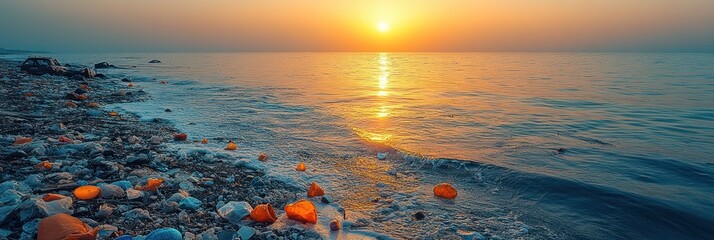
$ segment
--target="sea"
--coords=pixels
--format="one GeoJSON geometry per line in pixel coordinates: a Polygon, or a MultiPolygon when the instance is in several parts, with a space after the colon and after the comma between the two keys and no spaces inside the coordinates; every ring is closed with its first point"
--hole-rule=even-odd
{"type": "MultiPolygon", "coordinates": [[[[131,78],[135,87],[153,96],[146,102],[114,104],[106,107],[137,114],[145,120],[159,118],[170,121],[191,140],[209,139],[210,144],[176,144],[177,150],[207,147],[220,152],[228,140],[236,141],[240,150],[229,161],[240,161],[261,166],[269,177],[300,188],[316,181],[344,210],[353,227],[398,239],[459,239],[467,236],[488,239],[714,239],[714,54],[631,53],[240,53],[150,53],[50,54],[62,63],[90,65],[104,61],[123,68],[97,70],[114,78],[131,78]],[[458,198],[450,200],[433,197],[432,186],[445,181],[458,189],[458,198]],[[253,158],[263,151],[271,157],[266,163],[253,158]],[[306,173],[293,170],[300,161],[308,165],[306,173]],[[417,211],[424,214],[422,221],[414,217],[417,211]],[[147,63],[155,58],[162,63],[147,63]]],[[[21,60],[28,55],[7,55],[2,58],[21,60]]]]}

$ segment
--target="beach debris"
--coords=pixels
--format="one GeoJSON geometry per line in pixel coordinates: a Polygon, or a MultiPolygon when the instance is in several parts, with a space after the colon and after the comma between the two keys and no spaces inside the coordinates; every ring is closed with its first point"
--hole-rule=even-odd
{"type": "Polygon", "coordinates": [[[265,152],[261,152],[258,156],[258,160],[261,161],[266,161],[268,160],[268,156],[265,152]]]}
{"type": "Polygon", "coordinates": [[[256,234],[256,230],[254,228],[247,226],[241,226],[236,234],[240,239],[249,239],[255,235],[256,234]]]}
{"type": "Polygon", "coordinates": [[[324,191],[317,183],[313,182],[312,182],[307,192],[307,197],[311,198],[312,197],[319,196],[323,196],[324,195],[324,191]]]}
{"type": "Polygon", "coordinates": [[[52,168],[52,164],[48,161],[43,161],[34,166],[36,169],[41,170],[50,170],[52,168]]]}
{"type": "Polygon", "coordinates": [[[183,239],[182,235],[180,231],[174,228],[160,228],[155,230],[148,234],[144,240],[181,240],[183,239]]]}
{"type": "Polygon", "coordinates": [[[17,136],[14,141],[13,145],[20,145],[32,142],[32,138],[28,137],[25,137],[17,136]]]}
{"type": "Polygon", "coordinates": [[[294,203],[288,204],[284,207],[286,213],[288,218],[291,219],[302,222],[311,223],[317,223],[317,213],[316,208],[314,204],[308,200],[303,199],[294,203]]]}
{"type": "Polygon", "coordinates": [[[426,217],[424,213],[425,212],[419,211],[414,214],[414,218],[417,220],[422,220],[426,217]]]}
{"type": "Polygon", "coordinates": [[[88,185],[86,186],[81,186],[77,188],[73,191],[73,193],[77,199],[84,200],[90,200],[96,198],[101,192],[100,188],[95,186],[88,185]]]}
{"type": "Polygon", "coordinates": [[[330,222],[329,225],[331,231],[338,231],[342,228],[342,224],[339,220],[335,219],[330,222]]]}
{"type": "Polygon", "coordinates": [[[188,136],[184,133],[180,133],[178,134],[174,134],[174,140],[179,141],[186,141],[187,137],[188,136]]]}
{"type": "Polygon", "coordinates": [[[388,156],[388,152],[383,152],[385,153],[379,153],[377,154],[377,158],[380,160],[385,160],[388,156]]]}
{"type": "Polygon", "coordinates": [[[42,198],[43,201],[47,202],[51,202],[53,201],[63,199],[68,197],[63,195],[51,193],[46,193],[42,198]]]}
{"type": "Polygon", "coordinates": [[[209,141],[205,138],[203,138],[201,142],[203,144],[207,144],[208,142],[209,141]]]}
{"type": "Polygon", "coordinates": [[[167,81],[163,80],[162,81],[161,79],[160,84],[167,84],[167,81]]]}
{"type": "Polygon", "coordinates": [[[297,171],[304,171],[302,172],[306,171],[306,167],[304,163],[302,162],[301,162],[297,165],[296,170],[297,171]]]}
{"type": "Polygon", "coordinates": [[[30,74],[37,75],[42,75],[46,74],[55,75],[63,75],[67,72],[67,68],[61,65],[56,59],[49,57],[30,57],[25,60],[22,64],[20,68],[21,70],[30,74]]]}
{"type": "Polygon", "coordinates": [[[271,204],[267,203],[269,204],[261,204],[256,206],[250,213],[250,217],[254,220],[258,222],[265,223],[272,223],[276,221],[277,217],[273,208],[271,204]]]}
{"type": "Polygon", "coordinates": [[[161,61],[159,60],[154,59],[154,60],[149,61],[149,63],[161,63],[161,61]]]}
{"type": "Polygon", "coordinates": [[[138,186],[135,188],[136,190],[147,191],[155,191],[161,186],[164,181],[162,178],[150,178],[147,180],[147,184],[144,186],[138,186]]]}
{"type": "Polygon", "coordinates": [[[225,150],[231,150],[229,151],[237,150],[237,146],[233,141],[229,141],[229,142],[225,148],[225,150]]]}
{"type": "Polygon", "coordinates": [[[250,204],[244,201],[239,202],[237,201],[231,201],[220,207],[217,211],[218,215],[230,221],[235,223],[240,221],[247,216],[249,216],[253,209],[250,204]]]}
{"type": "Polygon", "coordinates": [[[92,229],[85,223],[79,219],[64,213],[60,213],[42,219],[39,223],[37,237],[38,240],[53,240],[76,239],[80,240],[89,239],[96,239],[99,228],[92,229]]]}
{"type": "Polygon", "coordinates": [[[433,189],[434,195],[438,197],[449,199],[454,199],[457,195],[457,191],[451,184],[447,183],[441,183],[436,185],[433,189]]]}

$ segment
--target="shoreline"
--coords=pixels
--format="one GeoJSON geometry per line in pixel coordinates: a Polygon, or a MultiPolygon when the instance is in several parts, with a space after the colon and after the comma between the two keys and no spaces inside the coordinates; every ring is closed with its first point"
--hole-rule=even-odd
{"type": "Polygon", "coordinates": [[[144,101],[152,98],[138,87],[134,88],[116,78],[97,78],[79,81],[57,76],[36,76],[19,72],[19,62],[0,59],[0,83],[2,94],[9,97],[1,102],[0,161],[2,176],[0,189],[3,195],[0,207],[0,238],[35,238],[39,220],[53,213],[64,212],[80,219],[91,227],[100,229],[99,239],[112,239],[123,235],[140,236],[162,227],[177,228],[186,239],[209,239],[229,237],[252,229],[254,239],[284,239],[323,238],[317,232],[301,224],[290,223],[281,228],[248,220],[232,223],[216,213],[217,207],[231,201],[246,201],[252,206],[270,202],[280,213],[285,204],[303,198],[303,191],[276,181],[260,179],[264,174],[259,170],[232,163],[226,159],[214,159],[208,164],[200,153],[183,156],[165,146],[171,142],[201,146],[200,141],[175,142],[172,137],[176,130],[173,125],[157,119],[151,122],[142,121],[134,114],[111,116],[104,106],[109,104],[144,101]],[[85,201],[76,199],[70,190],[82,185],[101,185],[105,183],[122,187],[114,195],[85,201]],[[128,200],[127,189],[145,184],[149,178],[162,178],[164,182],[157,192],[142,191],[143,197],[128,200]],[[47,204],[41,198],[48,193],[59,194],[73,198],[71,206],[47,210],[47,204]],[[88,86],[86,100],[75,101],[65,100],[66,95],[84,83],[88,86]],[[188,195],[200,201],[197,209],[186,209],[171,198],[178,196],[184,198],[188,195]],[[13,144],[16,137],[31,137],[33,142],[18,145],[13,144]],[[49,169],[35,168],[44,161],[52,165],[49,169]],[[70,138],[71,142],[59,142],[60,137],[70,138]],[[98,103],[100,107],[95,107],[87,102],[98,103]]]}

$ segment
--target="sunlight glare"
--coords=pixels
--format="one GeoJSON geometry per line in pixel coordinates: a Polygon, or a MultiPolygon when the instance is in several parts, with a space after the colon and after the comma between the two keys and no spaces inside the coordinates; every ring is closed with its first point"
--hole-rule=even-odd
{"type": "Polygon", "coordinates": [[[386,32],[388,31],[390,27],[388,23],[382,21],[377,24],[377,30],[380,32],[386,32]]]}

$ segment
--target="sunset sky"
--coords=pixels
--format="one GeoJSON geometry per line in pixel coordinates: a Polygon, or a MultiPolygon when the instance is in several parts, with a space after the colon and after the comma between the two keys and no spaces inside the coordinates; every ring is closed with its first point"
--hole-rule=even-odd
{"type": "Polygon", "coordinates": [[[552,51],[714,51],[714,0],[535,0],[347,1],[318,0],[298,1],[265,0],[261,1],[216,0],[210,1],[172,0],[61,0],[1,0],[0,8],[0,47],[65,52],[128,51],[552,51]]]}

